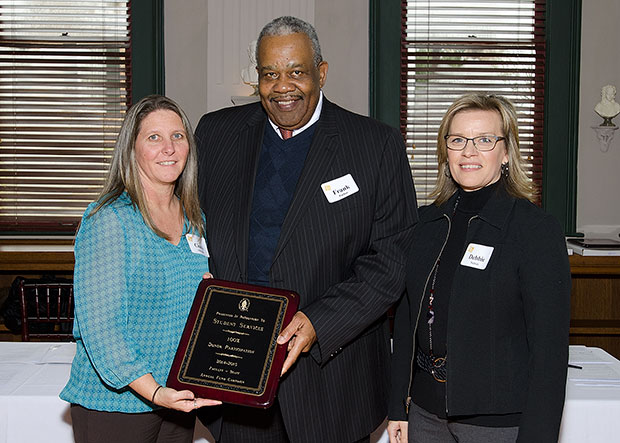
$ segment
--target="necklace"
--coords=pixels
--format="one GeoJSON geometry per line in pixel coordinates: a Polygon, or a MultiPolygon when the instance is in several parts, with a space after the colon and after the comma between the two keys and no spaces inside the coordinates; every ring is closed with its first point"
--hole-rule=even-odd
{"type": "MultiPolygon", "coordinates": [[[[433,352],[433,341],[432,328],[435,318],[435,314],[433,304],[435,297],[435,291],[436,281],[440,265],[441,255],[438,259],[434,269],[433,277],[429,294],[429,301],[427,315],[427,320],[429,336],[429,354],[432,364],[431,373],[437,382],[446,382],[446,372],[445,374],[446,357],[436,357],[433,352]]],[[[461,197],[459,193],[455,202],[451,217],[453,219],[461,197]]]]}

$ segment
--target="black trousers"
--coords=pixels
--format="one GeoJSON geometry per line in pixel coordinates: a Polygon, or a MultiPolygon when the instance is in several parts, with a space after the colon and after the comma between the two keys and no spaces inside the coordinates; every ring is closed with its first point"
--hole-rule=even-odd
{"type": "Polygon", "coordinates": [[[223,409],[223,418],[221,435],[217,443],[237,443],[241,442],[250,443],[290,443],[286,430],[278,402],[276,401],[270,408],[262,410],[232,405],[225,405],[223,409]]]}
{"type": "MultiPolygon", "coordinates": [[[[291,443],[286,431],[286,429],[278,402],[276,401],[271,407],[265,410],[253,409],[231,405],[226,405],[224,409],[221,436],[217,443],[291,443]]],[[[368,436],[354,443],[369,443],[370,437],[368,436]]],[[[311,432],[310,428],[307,432],[311,432]]]]}
{"type": "Polygon", "coordinates": [[[195,412],[187,413],[166,409],[143,413],[131,413],[96,411],[88,409],[76,404],[71,404],[71,413],[75,443],[192,443],[195,423],[195,412]]]}

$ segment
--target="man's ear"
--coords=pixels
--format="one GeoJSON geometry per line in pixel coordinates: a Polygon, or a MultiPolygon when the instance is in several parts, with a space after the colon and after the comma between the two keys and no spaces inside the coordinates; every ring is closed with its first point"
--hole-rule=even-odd
{"type": "Polygon", "coordinates": [[[326,81],[328,69],[328,64],[326,61],[322,61],[318,66],[319,74],[319,83],[321,88],[323,87],[326,81]]]}

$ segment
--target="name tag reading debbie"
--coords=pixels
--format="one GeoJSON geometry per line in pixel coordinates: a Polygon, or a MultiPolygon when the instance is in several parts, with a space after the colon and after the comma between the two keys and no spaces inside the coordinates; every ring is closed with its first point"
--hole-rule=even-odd
{"type": "Polygon", "coordinates": [[[276,341],[278,336],[290,321],[297,309],[299,298],[297,294],[291,291],[205,278],[199,285],[166,385],[179,390],[188,389],[200,397],[220,400],[225,402],[267,409],[273,403],[288,344],[278,345],[276,341]]]}
{"type": "Polygon", "coordinates": [[[487,266],[493,252],[494,248],[489,246],[479,245],[481,244],[470,243],[467,248],[463,257],[460,263],[461,265],[478,269],[482,270],[486,269],[487,266]]]}

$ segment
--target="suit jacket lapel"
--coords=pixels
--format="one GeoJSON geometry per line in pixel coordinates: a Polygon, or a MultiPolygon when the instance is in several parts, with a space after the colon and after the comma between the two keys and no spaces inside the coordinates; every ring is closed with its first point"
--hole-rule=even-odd
{"type": "Polygon", "coordinates": [[[310,201],[314,198],[319,190],[335,151],[339,145],[335,114],[333,106],[328,100],[324,98],[322,111],[316,127],[312,142],[307,155],[301,175],[298,181],[294,195],[282,226],[278,243],[275,251],[273,260],[275,261],[290,238],[292,233],[304,214],[310,201]]]}
{"type": "Polygon", "coordinates": [[[236,196],[238,197],[238,202],[234,224],[236,240],[235,248],[243,281],[247,281],[248,248],[249,234],[249,222],[252,205],[253,191],[258,160],[262,144],[264,129],[267,119],[260,106],[257,113],[252,116],[241,130],[239,136],[237,150],[238,179],[236,196]]]}

